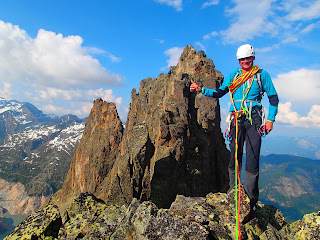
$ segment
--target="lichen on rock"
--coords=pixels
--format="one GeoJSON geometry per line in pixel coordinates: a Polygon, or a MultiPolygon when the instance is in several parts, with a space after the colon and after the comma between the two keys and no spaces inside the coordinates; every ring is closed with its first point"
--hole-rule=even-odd
{"type": "Polygon", "coordinates": [[[44,239],[48,237],[57,238],[60,229],[62,225],[62,221],[59,210],[55,205],[49,205],[41,209],[40,209],[28,217],[21,223],[5,238],[6,240],[25,239],[44,239]]]}
{"type": "MultiPolygon", "coordinates": [[[[128,206],[122,205],[110,205],[89,193],[83,193],[78,196],[67,209],[65,215],[61,219],[57,206],[49,205],[33,214],[17,227],[5,240],[22,238],[29,239],[133,239],[137,240],[152,239],[165,239],[169,240],[182,239],[234,239],[236,230],[234,204],[234,191],[228,194],[222,193],[210,193],[204,197],[186,197],[179,194],[168,209],[159,208],[150,201],[141,201],[134,198],[128,206]]],[[[255,213],[244,216],[241,225],[242,239],[318,239],[319,235],[320,213],[306,215],[304,219],[289,225],[283,221],[282,214],[272,206],[263,204],[259,202],[255,213]]],[[[244,202],[249,197],[244,193],[244,202]]]]}

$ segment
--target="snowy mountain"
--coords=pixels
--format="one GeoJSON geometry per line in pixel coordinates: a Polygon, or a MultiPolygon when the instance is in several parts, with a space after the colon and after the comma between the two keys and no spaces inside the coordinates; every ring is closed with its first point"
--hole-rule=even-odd
{"type": "Polygon", "coordinates": [[[0,178],[4,179],[10,182],[21,182],[25,187],[28,195],[50,195],[60,188],[66,175],[76,147],[80,140],[85,126],[85,121],[73,115],[68,115],[60,117],[45,114],[30,103],[22,103],[17,101],[0,98],[0,178]]]}

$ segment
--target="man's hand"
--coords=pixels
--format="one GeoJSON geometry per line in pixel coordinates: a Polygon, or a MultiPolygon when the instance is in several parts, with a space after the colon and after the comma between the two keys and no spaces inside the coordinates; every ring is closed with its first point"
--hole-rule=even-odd
{"type": "Polygon", "coordinates": [[[273,128],[273,122],[271,121],[267,121],[265,125],[266,125],[266,134],[268,134],[273,128]]]}
{"type": "Polygon", "coordinates": [[[190,91],[193,92],[200,92],[201,91],[201,87],[191,80],[190,91]]]}

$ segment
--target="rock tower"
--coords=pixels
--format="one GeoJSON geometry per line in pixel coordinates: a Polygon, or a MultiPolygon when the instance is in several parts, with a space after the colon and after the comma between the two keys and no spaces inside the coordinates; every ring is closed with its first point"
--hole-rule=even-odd
{"type": "Polygon", "coordinates": [[[52,202],[64,209],[73,198],[83,192],[89,192],[108,203],[129,204],[134,197],[140,200],[150,200],[159,207],[168,208],[175,199],[177,194],[188,196],[204,196],[211,192],[223,192],[227,190],[228,184],[227,166],[229,159],[229,152],[226,148],[220,126],[220,107],[217,99],[210,98],[188,91],[191,80],[211,88],[217,88],[221,85],[223,78],[222,74],[216,70],[213,61],[207,57],[203,51],[197,52],[192,46],[186,46],[176,66],[171,67],[167,74],[161,74],[156,78],[146,78],[140,82],[139,91],[132,89],[130,109],[124,129],[117,112],[115,104],[105,102],[100,99],[95,100],[94,105],[87,121],[83,136],[74,156],[67,176],[61,190],[52,198],[52,202]]]}

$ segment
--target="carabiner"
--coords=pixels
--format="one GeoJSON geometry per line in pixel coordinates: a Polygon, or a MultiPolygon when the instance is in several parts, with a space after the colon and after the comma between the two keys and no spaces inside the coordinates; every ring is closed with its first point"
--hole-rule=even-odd
{"type": "Polygon", "coordinates": [[[266,135],[266,125],[264,125],[266,124],[262,125],[258,128],[258,133],[259,131],[260,136],[265,137],[266,135]]]}

